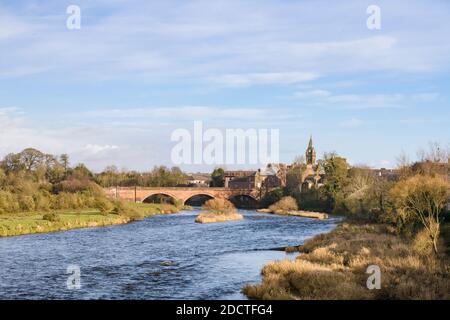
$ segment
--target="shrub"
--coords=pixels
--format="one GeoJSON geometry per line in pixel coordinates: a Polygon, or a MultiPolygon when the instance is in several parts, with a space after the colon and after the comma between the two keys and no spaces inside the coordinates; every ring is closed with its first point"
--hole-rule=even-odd
{"type": "Polygon", "coordinates": [[[35,206],[35,210],[44,211],[46,211],[50,209],[51,204],[52,196],[48,191],[44,190],[43,190],[33,195],[33,197],[35,206]]]}
{"type": "Polygon", "coordinates": [[[51,213],[47,213],[43,215],[43,220],[49,221],[52,222],[59,222],[61,220],[59,215],[53,212],[51,213]]]}
{"type": "Polygon", "coordinates": [[[210,213],[219,214],[232,214],[236,213],[236,209],[233,204],[229,201],[225,199],[211,199],[207,201],[206,201],[202,207],[202,210],[210,213]]]}
{"type": "Polygon", "coordinates": [[[298,210],[298,207],[297,202],[293,197],[287,196],[288,197],[284,197],[273,205],[269,206],[269,210],[273,212],[282,211],[289,211],[298,210]]]}
{"type": "Polygon", "coordinates": [[[87,179],[68,179],[70,180],[65,180],[56,185],[55,186],[55,192],[63,192],[74,193],[89,190],[92,186],[93,182],[92,182],[87,179]]]}
{"type": "Polygon", "coordinates": [[[0,213],[8,213],[17,212],[20,210],[20,206],[16,195],[8,191],[1,191],[0,189],[0,213]]]}
{"type": "Polygon", "coordinates": [[[79,207],[79,204],[78,199],[76,194],[61,192],[53,198],[52,204],[52,208],[56,210],[67,209],[75,209],[79,207]]]}
{"type": "Polygon", "coordinates": [[[413,250],[420,255],[425,256],[426,256],[430,255],[433,251],[433,242],[428,233],[427,230],[420,230],[416,235],[413,241],[412,246],[413,250]]]}
{"type": "Polygon", "coordinates": [[[441,222],[449,196],[448,191],[450,186],[447,177],[441,176],[430,177],[430,176],[416,175],[405,180],[399,181],[390,191],[390,196],[395,208],[399,223],[404,224],[411,221],[420,223],[428,233],[429,237],[432,239],[434,252],[438,253],[437,243],[439,236],[441,222]]]}
{"type": "Polygon", "coordinates": [[[142,220],[144,217],[143,213],[139,211],[131,204],[127,202],[123,201],[116,201],[113,208],[112,213],[120,215],[128,218],[133,221],[136,220],[142,220]]]}
{"type": "Polygon", "coordinates": [[[103,197],[100,197],[95,199],[95,208],[99,209],[101,213],[106,215],[107,214],[113,209],[113,206],[111,202],[107,199],[103,197]]]}
{"type": "Polygon", "coordinates": [[[35,208],[35,203],[33,197],[29,196],[20,196],[19,199],[20,209],[23,211],[33,211],[35,208]]]}

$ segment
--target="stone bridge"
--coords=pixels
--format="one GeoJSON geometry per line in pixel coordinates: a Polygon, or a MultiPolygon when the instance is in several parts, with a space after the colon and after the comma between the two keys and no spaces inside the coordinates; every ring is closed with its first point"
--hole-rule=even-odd
{"type": "Polygon", "coordinates": [[[220,188],[172,187],[113,187],[104,189],[109,198],[119,199],[136,202],[142,202],[154,195],[163,195],[168,196],[184,204],[193,197],[198,196],[206,196],[212,198],[222,198],[232,200],[232,198],[241,196],[250,198],[258,202],[260,199],[260,191],[255,189],[242,189],[220,188]]]}

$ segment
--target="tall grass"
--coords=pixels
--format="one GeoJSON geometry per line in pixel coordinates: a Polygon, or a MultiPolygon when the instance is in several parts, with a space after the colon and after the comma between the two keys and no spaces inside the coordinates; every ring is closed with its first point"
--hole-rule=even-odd
{"type": "Polygon", "coordinates": [[[430,246],[428,250],[419,249],[406,240],[398,236],[393,228],[385,225],[371,224],[344,224],[339,226],[331,233],[317,236],[300,247],[303,253],[294,261],[287,260],[269,263],[262,271],[263,280],[260,284],[247,286],[242,290],[249,298],[258,299],[450,299],[450,278],[448,272],[448,258],[440,260],[430,253],[430,246]],[[368,265],[378,265],[381,270],[381,290],[370,290],[365,286],[368,276],[366,272],[368,265]]]}

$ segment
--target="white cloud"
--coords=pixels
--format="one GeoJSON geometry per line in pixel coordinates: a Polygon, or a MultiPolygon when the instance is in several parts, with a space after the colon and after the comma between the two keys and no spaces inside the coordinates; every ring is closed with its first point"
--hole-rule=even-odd
{"type": "Polygon", "coordinates": [[[348,94],[337,94],[324,90],[317,90],[294,92],[293,97],[297,99],[300,99],[312,105],[334,107],[341,107],[351,109],[393,108],[401,108],[410,106],[411,104],[435,101],[438,97],[438,93],[428,93],[406,94],[399,93],[389,94],[356,94],[352,93],[348,94]]]}
{"type": "Polygon", "coordinates": [[[171,121],[174,125],[187,120],[189,121],[200,120],[207,122],[218,121],[216,122],[232,121],[236,121],[240,122],[244,119],[249,118],[254,122],[267,120],[276,123],[277,120],[282,121],[288,121],[297,119],[302,116],[297,113],[294,115],[287,109],[282,107],[264,108],[236,107],[202,106],[177,106],[175,107],[157,107],[137,108],[107,109],[90,111],[75,115],[97,119],[99,121],[105,120],[111,123],[111,119],[117,119],[121,123],[134,120],[139,120],[144,122],[153,121],[171,121]]]}
{"type": "Polygon", "coordinates": [[[439,95],[438,93],[432,92],[426,92],[422,93],[414,94],[412,97],[413,100],[420,102],[429,102],[438,99],[439,95]]]}
{"type": "Polygon", "coordinates": [[[222,85],[236,87],[243,87],[252,85],[285,84],[292,84],[300,82],[309,81],[317,79],[319,76],[318,74],[310,72],[273,72],[269,73],[260,73],[238,74],[228,74],[211,79],[215,82],[222,85]]]}
{"type": "Polygon", "coordinates": [[[328,103],[336,105],[343,105],[352,108],[358,109],[377,108],[395,107],[399,107],[404,100],[404,96],[401,94],[372,94],[368,95],[350,94],[339,94],[330,96],[326,99],[328,103]]]}
{"type": "Polygon", "coordinates": [[[182,128],[193,130],[194,120],[202,120],[205,128],[217,128],[221,130],[228,128],[274,128],[284,126],[289,122],[297,122],[299,115],[290,115],[286,110],[276,109],[244,108],[225,108],[206,106],[182,106],[178,107],[127,109],[112,109],[73,114],[58,114],[57,118],[50,118],[45,121],[38,122],[20,109],[14,108],[0,108],[0,158],[11,152],[18,152],[28,147],[33,147],[47,153],[58,155],[64,153],[70,154],[72,165],[80,162],[97,171],[111,164],[134,169],[145,170],[155,165],[164,164],[170,166],[170,152],[173,145],[170,139],[171,132],[175,129],[182,128]],[[241,119],[250,119],[251,121],[243,123],[241,119]]]}
{"type": "Polygon", "coordinates": [[[19,36],[25,33],[31,31],[25,22],[13,16],[1,11],[1,6],[0,8],[0,41],[15,38],[19,36]]]}
{"type": "Polygon", "coordinates": [[[357,118],[351,118],[350,120],[344,121],[339,124],[342,127],[353,128],[360,127],[363,123],[363,121],[357,118]]]}
{"type": "MultiPolygon", "coordinates": [[[[427,7],[427,14],[420,17],[423,24],[413,25],[406,29],[392,23],[387,32],[368,34],[359,10],[347,10],[359,7],[358,2],[341,5],[331,5],[322,1],[309,2],[249,1],[200,1],[185,3],[140,1],[133,7],[124,2],[94,2],[84,5],[82,12],[108,12],[108,15],[94,15],[83,22],[81,31],[69,32],[60,16],[66,13],[58,6],[39,6],[39,14],[48,11],[49,16],[35,14],[19,6],[15,13],[0,11],[0,41],[7,39],[2,45],[0,69],[2,77],[25,76],[35,73],[71,73],[71,80],[79,78],[83,80],[127,79],[161,81],[169,78],[185,77],[213,85],[222,85],[235,87],[263,84],[290,84],[317,79],[318,73],[323,77],[332,74],[362,72],[428,72],[449,68],[450,46],[444,41],[450,28],[441,5],[427,7]],[[336,28],[335,17],[339,17],[340,28],[336,28]],[[20,17],[25,12],[28,18],[20,17]]],[[[408,14],[416,19],[415,9],[421,12],[424,3],[418,1],[413,4],[408,3],[408,14]]],[[[405,14],[403,6],[386,4],[390,14],[405,14]]]]}
{"type": "Polygon", "coordinates": [[[331,95],[331,92],[330,92],[326,90],[322,90],[318,89],[320,90],[301,91],[293,93],[295,94],[293,95],[297,98],[305,99],[303,98],[308,98],[327,97],[331,95]]]}
{"type": "Polygon", "coordinates": [[[103,153],[114,150],[118,150],[119,148],[118,146],[112,145],[102,145],[92,144],[88,144],[83,148],[89,153],[95,155],[102,153],[103,153]]]}

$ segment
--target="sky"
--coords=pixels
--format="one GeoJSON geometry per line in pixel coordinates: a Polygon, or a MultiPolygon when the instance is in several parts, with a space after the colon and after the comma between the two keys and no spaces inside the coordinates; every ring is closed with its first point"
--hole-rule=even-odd
{"type": "MultiPolygon", "coordinates": [[[[319,157],[325,152],[335,151],[353,164],[364,164],[374,167],[395,167],[397,157],[404,151],[413,161],[417,150],[435,141],[444,147],[450,146],[450,1],[409,0],[369,1],[272,0],[128,1],[115,0],[63,1],[0,1],[0,157],[30,146],[52,154],[69,153],[73,165],[81,161],[97,172],[109,165],[135,170],[149,170],[156,165],[172,166],[171,151],[175,144],[171,139],[171,133],[178,128],[193,130],[194,121],[202,121],[205,128],[279,129],[280,161],[288,163],[304,152],[311,134],[319,157]],[[81,29],[67,29],[67,8],[76,4],[81,10],[81,29]],[[368,5],[380,7],[381,29],[368,29],[366,22],[368,5]]],[[[209,171],[213,165],[180,165],[187,171],[209,171]]]]}

